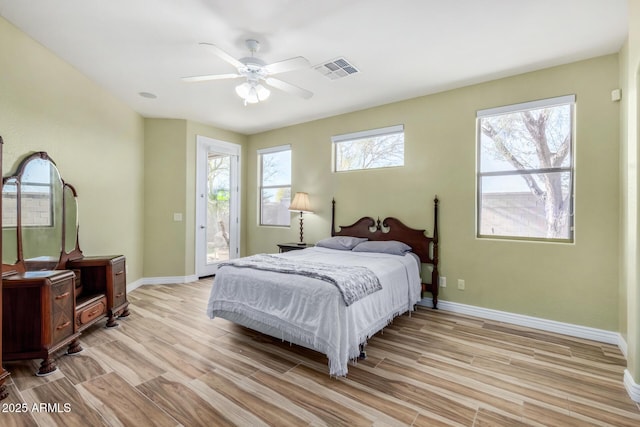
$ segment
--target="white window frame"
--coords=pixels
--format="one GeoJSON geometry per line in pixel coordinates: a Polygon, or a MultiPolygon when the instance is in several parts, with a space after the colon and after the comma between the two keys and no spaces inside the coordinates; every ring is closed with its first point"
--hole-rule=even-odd
{"type": "Polygon", "coordinates": [[[381,166],[347,169],[338,169],[338,163],[337,146],[341,143],[354,141],[371,138],[382,137],[395,134],[403,134],[403,148],[404,146],[404,125],[396,125],[387,127],[356,132],[332,136],[332,172],[347,172],[364,170],[379,169],[393,167],[400,167],[404,166],[404,150],[403,153],[403,157],[402,164],[387,166],[381,166]]]}
{"type": "Polygon", "coordinates": [[[257,150],[258,166],[258,225],[266,227],[290,227],[291,216],[287,214],[287,223],[277,224],[264,224],[262,216],[263,209],[262,202],[262,194],[264,189],[289,188],[290,193],[292,186],[290,181],[288,185],[277,185],[267,186],[263,185],[263,155],[268,154],[272,154],[285,151],[292,151],[291,144],[276,146],[257,150]]]}
{"type": "Polygon", "coordinates": [[[575,242],[575,220],[574,216],[575,198],[575,121],[576,95],[571,95],[557,97],[510,105],[487,109],[477,111],[476,122],[476,183],[477,187],[476,210],[476,238],[500,239],[570,243],[575,242]],[[537,174],[570,173],[568,228],[569,233],[568,238],[556,238],[529,236],[520,236],[481,234],[482,208],[482,177],[518,176],[525,174],[537,174]],[[569,159],[569,165],[560,167],[502,171],[481,172],[481,139],[482,135],[481,122],[483,118],[557,106],[570,105],[570,129],[571,135],[569,159]]]}

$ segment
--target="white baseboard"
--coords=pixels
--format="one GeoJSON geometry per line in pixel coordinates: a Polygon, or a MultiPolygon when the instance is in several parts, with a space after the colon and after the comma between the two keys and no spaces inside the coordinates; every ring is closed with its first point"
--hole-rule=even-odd
{"type": "Polygon", "coordinates": [[[629,395],[633,401],[640,403],[640,384],[636,383],[633,378],[629,370],[625,370],[624,377],[624,385],[629,395]]]}
{"type": "MultiPolygon", "coordinates": [[[[439,300],[437,305],[439,309],[486,319],[508,323],[581,338],[617,345],[626,356],[626,343],[622,337],[618,332],[609,331],[539,318],[463,304],[439,300]]],[[[423,298],[419,304],[432,308],[432,300],[429,298],[423,298]]]]}

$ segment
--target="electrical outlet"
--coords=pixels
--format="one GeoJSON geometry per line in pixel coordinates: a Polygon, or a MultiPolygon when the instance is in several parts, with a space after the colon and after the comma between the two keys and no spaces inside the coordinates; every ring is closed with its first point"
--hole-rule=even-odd
{"type": "Polygon", "coordinates": [[[440,277],[439,278],[439,286],[442,288],[446,288],[446,277],[442,276],[440,277]]]}
{"type": "Polygon", "coordinates": [[[465,290],[465,281],[462,279],[458,279],[458,290],[465,290]]]}

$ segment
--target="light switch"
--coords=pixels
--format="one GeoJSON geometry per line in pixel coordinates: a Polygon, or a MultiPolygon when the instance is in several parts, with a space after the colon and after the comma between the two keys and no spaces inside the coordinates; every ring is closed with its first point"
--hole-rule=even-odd
{"type": "Polygon", "coordinates": [[[173,219],[175,222],[179,222],[183,220],[182,215],[182,213],[174,213],[173,215],[173,219]]]}

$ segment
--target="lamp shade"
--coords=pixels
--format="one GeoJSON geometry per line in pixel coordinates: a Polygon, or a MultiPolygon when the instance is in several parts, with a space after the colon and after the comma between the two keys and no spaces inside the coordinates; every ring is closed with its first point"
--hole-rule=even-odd
{"type": "Polygon", "coordinates": [[[260,84],[259,84],[255,86],[256,94],[259,101],[265,101],[270,95],[270,91],[262,85],[260,84]]]}
{"type": "Polygon", "coordinates": [[[241,84],[237,86],[236,86],[235,90],[238,96],[239,96],[244,99],[248,96],[251,86],[246,82],[245,82],[241,84]]]}
{"type": "Polygon", "coordinates": [[[308,193],[302,192],[297,192],[294,197],[294,198],[289,207],[289,211],[301,212],[312,213],[309,200],[308,193]]]}

